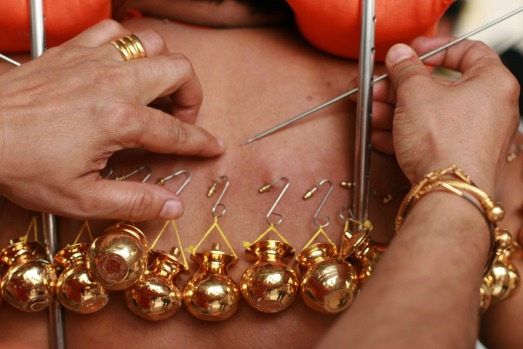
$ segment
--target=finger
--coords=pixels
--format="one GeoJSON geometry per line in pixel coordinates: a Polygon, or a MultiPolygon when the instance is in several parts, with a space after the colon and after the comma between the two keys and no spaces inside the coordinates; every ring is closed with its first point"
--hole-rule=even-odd
{"type": "Polygon", "coordinates": [[[371,142],[373,149],[379,152],[389,155],[394,155],[393,137],[391,131],[373,130],[371,137],[371,142]]]}
{"type": "Polygon", "coordinates": [[[386,103],[374,102],[372,106],[372,128],[375,129],[387,130],[391,130],[393,125],[394,105],[386,103]]]}
{"type": "Polygon", "coordinates": [[[85,47],[97,47],[106,44],[115,39],[129,34],[129,31],[116,21],[110,19],[106,19],[85,30],[73,38],[61,45],[63,46],[76,47],[80,46],[85,47]]]}
{"type": "Polygon", "coordinates": [[[173,193],[164,187],[153,184],[129,181],[101,180],[93,187],[91,194],[91,202],[87,203],[89,210],[89,219],[103,218],[120,219],[135,221],[141,221],[153,219],[174,219],[178,218],[183,214],[184,208],[182,200],[173,193]]]}
{"type": "Polygon", "coordinates": [[[373,85],[373,100],[375,101],[387,103],[392,104],[396,104],[396,96],[393,88],[389,80],[390,79],[385,79],[378,82],[373,85]]]}
{"type": "Polygon", "coordinates": [[[397,91],[400,85],[404,85],[408,80],[417,77],[429,77],[429,73],[423,65],[415,51],[410,47],[404,44],[396,44],[388,51],[385,62],[387,69],[389,72],[389,78],[395,90],[397,91]]]}
{"type": "Polygon", "coordinates": [[[223,153],[223,145],[221,141],[205,130],[199,127],[185,123],[174,117],[159,110],[147,107],[133,107],[126,105],[122,106],[115,106],[115,111],[112,115],[111,123],[112,137],[117,139],[124,148],[142,148],[159,153],[186,155],[194,155],[208,157],[216,156],[223,153]]]}
{"type": "MultiPolygon", "coordinates": [[[[88,47],[95,48],[100,47],[101,55],[111,57],[122,62],[122,56],[118,51],[110,42],[130,34],[128,30],[114,20],[104,20],[89,28],[65,43],[61,46],[68,47],[88,47]]],[[[146,30],[146,31],[135,33],[144,47],[147,57],[151,57],[166,53],[168,52],[167,46],[162,36],[153,30],[146,30]]]]}
{"type": "Polygon", "coordinates": [[[121,80],[113,82],[122,86],[121,93],[127,95],[130,101],[137,102],[143,105],[147,105],[159,97],[165,96],[169,96],[173,102],[173,114],[183,119],[194,119],[200,108],[203,99],[203,95],[200,83],[196,76],[191,63],[186,57],[180,54],[169,54],[138,60],[130,61],[121,66],[120,74],[114,78],[121,80]]]}
{"type": "MultiPolygon", "coordinates": [[[[465,40],[455,45],[450,47],[445,50],[425,59],[424,62],[431,65],[439,66],[464,73],[470,69],[482,67],[479,69],[494,67],[501,64],[499,56],[496,52],[482,42],[469,40],[465,40]]],[[[428,52],[449,42],[455,39],[454,37],[422,37],[415,39],[412,43],[412,47],[418,52],[428,52]]]]}
{"type": "MultiPolygon", "coordinates": [[[[148,30],[140,32],[134,34],[142,45],[146,55],[146,57],[152,57],[167,53],[168,51],[167,46],[162,36],[156,32],[152,30],[148,30]]],[[[106,42],[99,48],[100,52],[100,56],[106,57],[110,57],[117,61],[121,61],[125,60],[120,52],[111,42],[118,39],[126,35],[120,35],[106,42]]],[[[139,59],[142,61],[144,59],[139,59]]]]}

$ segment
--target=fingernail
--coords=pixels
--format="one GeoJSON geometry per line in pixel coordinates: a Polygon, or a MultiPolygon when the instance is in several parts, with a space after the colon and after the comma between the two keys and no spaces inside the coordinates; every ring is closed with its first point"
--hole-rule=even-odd
{"type": "Polygon", "coordinates": [[[406,59],[413,57],[415,53],[412,49],[412,48],[404,44],[395,44],[389,51],[387,55],[387,60],[392,64],[396,64],[406,59]]]}
{"type": "Polygon", "coordinates": [[[183,205],[181,201],[175,200],[169,200],[167,201],[166,201],[163,207],[159,218],[164,219],[171,219],[180,217],[183,213],[183,205]]]}

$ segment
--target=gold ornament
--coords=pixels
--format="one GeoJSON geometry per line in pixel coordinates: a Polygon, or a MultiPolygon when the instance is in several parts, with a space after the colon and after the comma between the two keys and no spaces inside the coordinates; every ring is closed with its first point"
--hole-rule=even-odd
{"type": "Polygon", "coordinates": [[[338,259],[338,252],[336,246],[331,243],[318,243],[309,246],[303,250],[296,258],[297,265],[299,272],[302,277],[300,287],[302,298],[307,306],[317,311],[325,313],[338,313],[348,308],[351,304],[355,296],[358,289],[358,278],[357,271],[351,263],[338,259]]]}
{"type": "Polygon", "coordinates": [[[299,288],[299,280],[295,271],[285,263],[294,256],[294,250],[291,246],[284,242],[276,240],[263,240],[258,241],[247,247],[246,252],[258,260],[246,270],[242,276],[240,283],[241,292],[243,296],[252,307],[262,312],[269,313],[273,313],[281,311],[293,304],[298,294],[299,288]]]}
{"type": "Polygon", "coordinates": [[[333,189],[332,180],[323,179],[303,196],[304,200],[310,199],[322,184],[328,183],[329,187],[322,201],[313,216],[313,223],[318,229],[297,256],[295,266],[301,278],[301,283],[300,287],[302,299],[307,306],[317,311],[332,314],[341,312],[350,306],[358,289],[358,277],[357,272],[353,265],[347,261],[341,259],[337,248],[324,229],[330,224],[330,218],[326,216],[325,223],[319,223],[318,216],[333,189]],[[321,234],[328,241],[312,244],[321,234]]]}
{"type": "Polygon", "coordinates": [[[145,236],[137,227],[128,224],[120,223],[106,229],[104,233],[93,241],[88,250],[87,257],[87,267],[91,276],[105,288],[109,290],[122,290],[134,284],[143,274],[147,266],[147,256],[148,248],[145,236]]]}
{"type": "Polygon", "coordinates": [[[181,292],[174,282],[179,273],[186,270],[185,266],[179,262],[176,256],[180,251],[174,248],[170,253],[157,250],[149,250],[149,266],[142,277],[136,283],[126,290],[124,295],[126,304],[131,311],[142,318],[151,321],[156,321],[165,319],[175,314],[181,306],[182,300],[182,296],[181,292]]]}
{"type": "Polygon", "coordinates": [[[207,196],[210,197],[216,192],[218,184],[223,181],[225,182],[223,189],[211,211],[214,219],[213,223],[196,246],[192,249],[191,258],[199,264],[199,269],[189,280],[182,291],[183,302],[188,311],[198,319],[210,321],[221,321],[227,319],[236,313],[238,306],[241,297],[239,287],[228,274],[228,268],[237,262],[238,258],[224,233],[218,223],[218,219],[226,213],[226,207],[220,203],[230,183],[226,176],[220,176],[209,189],[207,196]],[[211,250],[202,252],[197,252],[198,248],[214,229],[218,232],[233,254],[228,254],[222,251],[219,243],[213,243],[211,250]],[[220,206],[221,211],[217,212],[220,206]]]}
{"type": "Polygon", "coordinates": [[[294,250],[275,227],[283,221],[283,215],[273,212],[290,185],[288,178],[282,177],[270,183],[265,185],[259,189],[260,193],[268,192],[275,184],[282,180],[286,182],[282,190],[265,217],[270,227],[264,232],[252,243],[245,243],[247,256],[254,257],[257,261],[243,273],[240,283],[242,295],[252,307],[262,312],[273,313],[285,310],[296,301],[299,290],[299,279],[295,271],[285,263],[294,256],[294,250]],[[274,233],[282,241],[271,239],[261,239],[270,233],[274,233]],[[278,216],[278,221],[274,222],[269,221],[272,215],[278,216]]]}
{"type": "Polygon", "coordinates": [[[18,241],[3,249],[0,253],[0,259],[4,266],[5,273],[2,278],[0,286],[3,298],[16,309],[28,312],[35,312],[43,310],[47,308],[52,300],[54,293],[54,289],[56,278],[56,272],[52,264],[45,260],[46,254],[44,249],[41,244],[35,241],[29,242],[18,241]]]}
{"type": "Polygon", "coordinates": [[[86,255],[88,248],[88,243],[77,243],[68,246],[58,252],[54,258],[54,264],[59,268],[63,269],[56,283],[56,296],[60,303],[67,309],[71,311],[83,314],[87,314],[95,312],[105,307],[109,300],[109,291],[104,288],[89,275],[86,263],[86,255]]]}
{"type": "Polygon", "coordinates": [[[480,313],[483,313],[488,309],[492,302],[492,294],[491,290],[492,280],[488,278],[483,278],[480,288],[480,302],[479,307],[480,313]]]}
{"type": "Polygon", "coordinates": [[[386,250],[386,244],[375,242],[368,235],[356,249],[353,253],[348,260],[355,265],[358,272],[358,276],[360,285],[363,285],[369,279],[372,274],[374,270],[376,265],[383,254],[386,250]]]}
{"type": "MultiPolygon", "coordinates": [[[[135,314],[147,320],[156,321],[165,319],[175,314],[181,306],[182,298],[181,292],[175,282],[177,275],[181,272],[187,271],[188,267],[186,259],[181,248],[181,240],[174,220],[167,220],[152,244],[148,254],[148,267],[141,278],[133,285],[125,290],[124,298],[129,309],[135,314]],[[180,248],[173,248],[170,253],[154,249],[154,247],[169,225],[171,225],[179,244],[180,248]],[[183,264],[178,261],[177,257],[181,254],[183,258],[183,264]]],[[[156,183],[159,185],[165,185],[167,181],[185,173],[186,179],[176,192],[178,196],[191,179],[190,173],[185,170],[180,170],[165,177],[158,179],[156,183]]]]}
{"type": "Polygon", "coordinates": [[[240,291],[238,286],[227,273],[227,269],[238,261],[236,256],[227,254],[220,250],[220,245],[214,242],[213,247],[210,251],[192,253],[191,258],[199,263],[199,269],[189,280],[183,290],[183,301],[186,308],[192,315],[201,320],[216,321],[224,320],[235,314],[237,310],[240,297],[240,291]]]}
{"type": "Polygon", "coordinates": [[[521,246],[515,241],[514,241],[509,231],[495,227],[495,239],[494,243],[495,249],[492,264],[486,275],[484,276],[482,284],[481,295],[485,293],[482,288],[486,288],[490,296],[490,303],[483,302],[483,298],[479,308],[483,311],[486,310],[490,304],[496,304],[508,298],[512,293],[519,286],[520,280],[519,272],[509,259],[514,258],[521,258],[521,246]]]}

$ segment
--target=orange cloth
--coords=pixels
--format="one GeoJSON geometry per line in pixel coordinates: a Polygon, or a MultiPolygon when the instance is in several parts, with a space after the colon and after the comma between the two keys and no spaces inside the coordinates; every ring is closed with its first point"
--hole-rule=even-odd
{"type": "MultiPolygon", "coordinates": [[[[50,47],[58,45],[77,35],[82,31],[95,24],[103,19],[111,17],[111,0],[43,0],[45,20],[44,23],[46,39],[46,46],[50,47]]],[[[30,48],[31,29],[30,28],[30,9],[28,0],[2,0],[2,8],[0,18],[0,53],[29,52],[30,48]]]]}
{"type": "MultiPolygon", "coordinates": [[[[330,54],[347,58],[358,59],[360,46],[362,7],[362,0],[286,0],[295,13],[297,25],[304,38],[314,46],[330,54]]],[[[375,0],[375,12],[376,18],[375,35],[376,61],[383,61],[388,50],[393,44],[402,42],[409,44],[415,37],[434,35],[439,20],[446,10],[454,0],[375,0]]]]}

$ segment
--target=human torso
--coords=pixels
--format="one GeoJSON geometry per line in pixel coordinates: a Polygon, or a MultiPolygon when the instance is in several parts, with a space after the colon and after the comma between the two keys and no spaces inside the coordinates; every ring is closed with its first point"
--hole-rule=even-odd
{"type": "MultiPolygon", "coordinates": [[[[193,178],[181,194],[186,206],[185,215],[176,222],[184,249],[197,244],[213,222],[211,211],[219,193],[210,198],[206,197],[207,189],[220,176],[228,176],[230,185],[221,202],[226,208],[226,213],[217,221],[240,260],[228,270],[236,283],[250,264],[244,256],[244,241],[253,241],[268,228],[266,214],[283,188],[283,182],[278,183],[269,193],[259,194],[258,188],[281,177],[287,177],[291,185],[274,211],[284,216],[277,228],[298,253],[316,231],[312,216],[326,192],[326,186],[322,186],[312,199],[305,201],[302,196],[322,179],[332,180],[334,189],[318,218],[330,217],[330,225],[324,229],[338,243],[345,222],[338,215],[339,208],[350,203],[351,191],[339,187],[340,181],[351,181],[353,177],[354,105],[347,100],[343,100],[272,136],[248,145],[240,146],[249,137],[346,91],[350,81],[357,75],[357,64],[327,56],[311,48],[290,30],[280,28],[232,29],[217,30],[186,26],[160,20],[143,19],[125,24],[133,33],[151,27],[164,35],[171,51],[184,53],[192,62],[201,81],[205,97],[197,123],[225,140],[227,149],[224,155],[215,159],[205,159],[127,152],[116,155],[110,163],[116,176],[128,173],[141,166],[151,167],[153,180],[179,170],[189,170],[193,178]]],[[[176,346],[215,348],[260,348],[271,347],[298,348],[311,347],[337,316],[321,314],[306,307],[299,297],[291,307],[279,313],[267,314],[255,310],[242,300],[235,315],[225,321],[209,322],[194,318],[182,307],[173,317],[157,322],[148,322],[131,313],[124,303],[121,291],[112,292],[108,305],[96,313],[85,315],[65,311],[65,326],[68,348],[144,348],[170,348],[176,346]]],[[[373,153],[371,160],[371,187],[370,218],[374,225],[373,235],[378,240],[386,241],[393,232],[393,218],[405,184],[393,158],[373,153]],[[391,203],[383,204],[381,200],[387,194],[396,194],[391,203]]],[[[0,320],[4,327],[0,337],[0,345],[8,347],[48,347],[46,311],[34,314],[18,312],[4,303],[1,307],[0,320]]],[[[4,203],[1,218],[5,228],[2,234],[2,246],[6,246],[9,239],[23,234],[27,227],[27,217],[24,211],[4,203]]],[[[60,219],[61,247],[74,241],[82,222],[60,219]]],[[[152,243],[164,221],[136,223],[152,243]]],[[[166,231],[156,245],[157,249],[167,250],[179,243],[172,231],[166,231]]],[[[91,222],[94,235],[98,237],[112,222],[91,222]]],[[[174,191],[178,188],[182,180],[177,179],[165,184],[174,191]]],[[[198,266],[185,250],[192,274],[198,266]]],[[[176,282],[182,289],[190,274],[180,276],[176,282]]],[[[222,239],[213,233],[206,243],[222,239]]],[[[139,175],[128,180],[141,180],[139,175]]]]}

